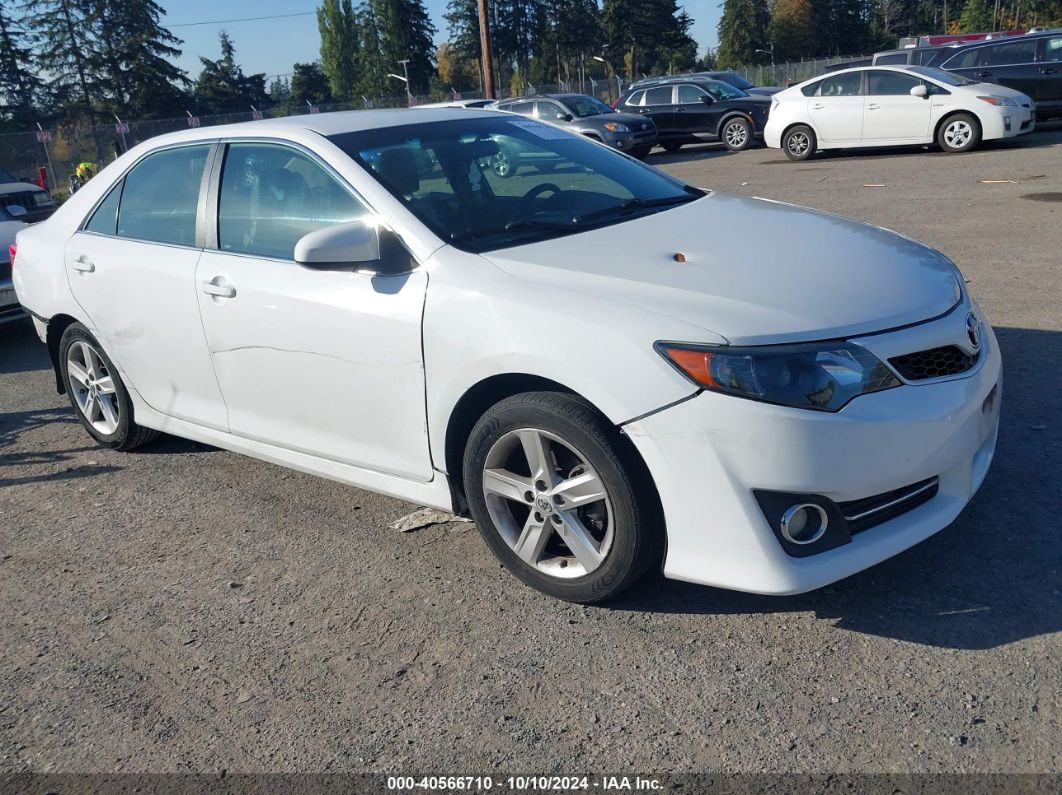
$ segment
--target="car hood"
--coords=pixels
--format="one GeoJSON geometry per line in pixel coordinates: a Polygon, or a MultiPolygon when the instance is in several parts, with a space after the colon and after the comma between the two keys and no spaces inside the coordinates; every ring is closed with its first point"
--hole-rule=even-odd
{"type": "Polygon", "coordinates": [[[486,253],[485,257],[509,274],[553,289],[564,290],[665,315],[712,332],[735,345],[806,341],[855,336],[927,320],[947,312],[961,297],[957,269],[944,255],[899,234],[834,215],[773,201],[714,192],[700,200],[618,224],[547,241],[486,253]],[[686,262],[674,260],[680,252],[686,262]]]}
{"type": "Polygon", "coordinates": [[[1027,95],[1020,91],[999,84],[982,82],[974,85],[965,86],[966,89],[972,91],[978,95],[993,95],[1006,97],[1017,100],[1022,99],[1026,100],[1030,99],[1027,95]]]}
{"type": "Polygon", "coordinates": [[[574,121],[587,125],[602,128],[605,123],[621,123],[629,126],[633,129],[639,128],[641,124],[647,122],[652,124],[651,118],[637,114],[621,112],[614,113],[603,113],[598,115],[578,118],[574,121]]]}
{"type": "Polygon", "coordinates": [[[0,184],[0,194],[8,194],[26,192],[44,192],[44,190],[36,184],[24,182],[10,182],[0,184]]]}
{"type": "Polygon", "coordinates": [[[759,95],[772,96],[786,89],[783,87],[753,87],[746,89],[746,93],[753,95],[759,95]]]}

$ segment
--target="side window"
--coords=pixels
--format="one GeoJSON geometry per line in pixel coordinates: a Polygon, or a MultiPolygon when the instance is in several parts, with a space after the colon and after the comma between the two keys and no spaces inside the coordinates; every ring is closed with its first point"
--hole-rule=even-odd
{"type": "Polygon", "coordinates": [[[868,76],[868,94],[874,96],[889,96],[908,95],[911,89],[921,83],[920,79],[899,72],[885,71],[871,71],[868,76]]]}
{"type": "Polygon", "coordinates": [[[808,97],[815,96],[819,90],[821,85],[821,81],[817,81],[800,88],[803,95],[808,97]]]}
{"type": "Polygon", "coordinates": [[[876,57],[874,60],[874,65],[906,64],[908,61],[908,57],[907,53],[894,53],[876,57]]]}
{"type": "Polygon", "coordinates": [[[197,208],[203,173],[210,145],[195,145],[160,151],[145,158],[125,176],[118,213],[117,232],[119,236],[148,241],[193,246],[195,242],[197,208]]]}
{"type": "Polygon", "coordinates": [[[628,106],[640,106],[644,104],[645,91],[641,90],[634,93],[628,98],[625,104],[628,106]]]}
{"type": "Polygon", "coordinates": [[[334,224],[357,220],[367,214],[366,210],[337,179],[311,158],[289,147],[271,144],[232,144],[228,148],[222,172],[218,217],[219,246],[220,250],[283,259],[292,259],[296,242],[306,234],[334,224]]]}
{"type": "Polygon", "coordinates": [[[696,86],[687,84],[682,84],[678,86],[678,95],[677,104],[683,104],[700,103],[706,93],[696,86]]]}
{"type": "Polygon", "coordinates": [[[533,114],[534,104],[533,102],[516,102],[503,109],[505,110],[527,116],[531,116],[533,114]]]}
{"type": "Polygon", "coordinates": [[[115,236],[117,230],[118,210],[124,179],[114,186],[97,208],[84,228],[86,231],[115,236]]]}
{"type": "Polygon", "coordinates": [[[567,112],[559,105],[553,102],[538,101],[537,117],[543,120],[550,121],[563,120],[567,112]]]}
{"type": "Polygon", "coordinates": [[[986,65],[994,66],[1031,63],[1035,61],[1036,51],[1036,40],[1031,41],[1022,41],[1007,43],[1003,43],[985,48],[987,56],[986,65]]]}
{"type": "Polygon", "coordinates": [[[650,88],[646,90],[644,104],[647,106],[655,106],[668,105],[672,104],[672,86],[667,85],[650,88]]]}
{"type": "Polygon", "coordinates": [[[961,52],[954,56],[943,65],[948,69],[971,68],[978,66],[981,62],[980,60],[982,53],[986,48],[974,48],[961,52]]]}
{"type": "Polygon", "coordinates": [[[859,96],[861,92],[861,72],[849,72],[824,79],[818,84],[819,88],[817,95],[821,97],[846,96],[859,96]]]}
{"type": "Polygon", "coordinates": [[[1043,44],[1044,50],[1043,61],[1053,62],[1062,61],[1062,36],[1043,39],[1043,44]]]}

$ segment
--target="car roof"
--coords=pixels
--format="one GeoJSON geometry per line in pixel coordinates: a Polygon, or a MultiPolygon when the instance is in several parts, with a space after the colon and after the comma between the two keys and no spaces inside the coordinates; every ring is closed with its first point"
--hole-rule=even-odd
{"type": "Polygon", "coordinates": [[[460,108],[414,108],[344,111],[292,116],[189,129],[158,136],[148,140],[154,145],[178,143],[185,141],[200,141],[239,136],[260,137],[282,137],[292,132],[308,131],[327,137],[345,133],[415,124],[419,124],[480,117],[497,118],[495,110],[460,108]]]}
{"type": "Polygon", "coordinates": [[[694,75],[686,76],[675,76],[652,81],[646,81],[633,85],[626,91],[641,90],[667,85],[680,84],[723,84],[732,89],[737,88],[728,83],[712,78],[694,75]]]}

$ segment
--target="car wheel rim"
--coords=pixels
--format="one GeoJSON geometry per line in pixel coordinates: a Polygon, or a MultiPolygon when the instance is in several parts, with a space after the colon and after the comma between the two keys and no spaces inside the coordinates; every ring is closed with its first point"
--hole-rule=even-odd
{"type": "Polygon", "coordinates": [[[744,145],[747,139],[747,131],[744,125],[737,123],[729,125],[726,129],[725,136],[726,142],[731,146],[736,147],[740,147],[744,145]]]}
{"type": "Polygon", "coordinates": [[[809,146],[809,141],[806,135],[802,133],[794,133],[789,137],[788,144],[788,150],[795,155],[801,155],[805,153],[809,146]]]}
{"type": "Polygon", "coordinates": [[[499,176],[504,177],[509,174],[511,165],[509,158],[505,155],[500,153],[495,156],[493,166],[495,173],[499,176]]]}
{"type": "Polygon", "coordinates": [[[944,136],[946,143],[953,148],[961,148],[967,145],[972,137],[972,129],[969,123],[962,121],[954,121],[947,126],[944,136]]]}
{"type": "Polygon", "coordinates": [[[114,380],[101,355],[92,345],[79,340],[69,347],[67,358],[67,367],[72,395],[81,414],[92,427],[104,435],[111,435],[117,431],[120,419],[120,408],[114,380]]]}
{"type": "Polygon", "coordinates": [[[482,474],[483,492],[490,517],[505,543],[528,565],[549,576],[569,579],[589,575],[603,564],[613,545],[614,526],[611,502],[600,475],[576,448],[556,435],[539,429],[524,428],[506,433],[494,443],[487,454],[482,474]]]}

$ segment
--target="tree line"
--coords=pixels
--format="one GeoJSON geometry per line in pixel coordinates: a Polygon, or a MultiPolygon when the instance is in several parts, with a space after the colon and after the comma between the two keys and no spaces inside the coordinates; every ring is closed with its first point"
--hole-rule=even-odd
{"type": "Polygon", "coordinates": [[[721,68],[792,61],[808,58],[863,54],[896,47],[900,38],[935,33],[979,32],[1019,28],[1062,26],[1062,0],[726,0],[719,24],[719,45],[713,60],[721,68]]]}

